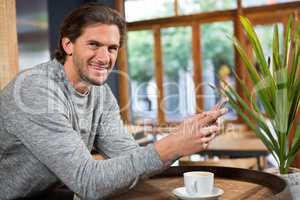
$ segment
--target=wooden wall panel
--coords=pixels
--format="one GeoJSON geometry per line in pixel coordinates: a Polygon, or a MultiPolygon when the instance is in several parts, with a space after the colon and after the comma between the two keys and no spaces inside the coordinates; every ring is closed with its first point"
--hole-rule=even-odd
{"type": "Polygon", "coordinates": [[[0,3],[0,60],[0,90],[14,77],[18,70],[18,46],[17,41],[16,18],[16,7],[15,0],[1,0],[0,3]]]}

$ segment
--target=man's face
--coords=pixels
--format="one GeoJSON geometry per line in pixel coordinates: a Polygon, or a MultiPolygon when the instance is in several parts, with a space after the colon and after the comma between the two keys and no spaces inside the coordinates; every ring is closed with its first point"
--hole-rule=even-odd
{"type": "Polygon", "coordinates": [[[72,63],[75,68],[77,75],[80,80],[92,85],[100,85],[104,83],[112,69],[115,64],[118,52],[120,39],[120,34],[117,25],[96,24],[87,26],[84,30],[82,34],[71,44],[72,54],[72,63]]]}

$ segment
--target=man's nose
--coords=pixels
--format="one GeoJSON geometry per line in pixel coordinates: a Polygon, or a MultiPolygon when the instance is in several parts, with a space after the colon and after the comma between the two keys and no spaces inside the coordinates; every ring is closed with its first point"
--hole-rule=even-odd
{"type": "Polygon", "coordinates": [[[102,64],[108,64],[110,59],[109,52],[107,47],[103,46],[104,47],[100,47],[97,51],[97,55],[96,56],[98,61],[102,62],[102,64]]]}

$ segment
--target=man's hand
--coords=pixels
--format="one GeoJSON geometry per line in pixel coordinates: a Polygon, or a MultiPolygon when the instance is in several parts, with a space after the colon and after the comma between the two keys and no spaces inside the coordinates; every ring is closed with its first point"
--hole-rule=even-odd
{"type": "Polygon", "coordinates": [[[224,108],[222,109],[216,109],[208,112],[204,112],[200,114],[194,116],[183,121],[179,127],[175,131],[168,136],[160,140],[155,143],[155,147],[160,156],[162,161],[171,161],[180,157],[188,155],[204,150],[208,147],[209,142],[220,132],[221,128],[216,122],[218,118],[226,113],[228,109],[224,108]]]}

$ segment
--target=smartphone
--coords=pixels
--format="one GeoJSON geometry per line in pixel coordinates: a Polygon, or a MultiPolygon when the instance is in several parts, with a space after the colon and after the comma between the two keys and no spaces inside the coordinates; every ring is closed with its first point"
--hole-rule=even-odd
{"type": "Polygon", "coordinates": [[[214,107],[215,110],[220,109],[221,109],[225,106],[228,101],[228,98],[224,97],[222,97],[219,101],[214,107]]]}

